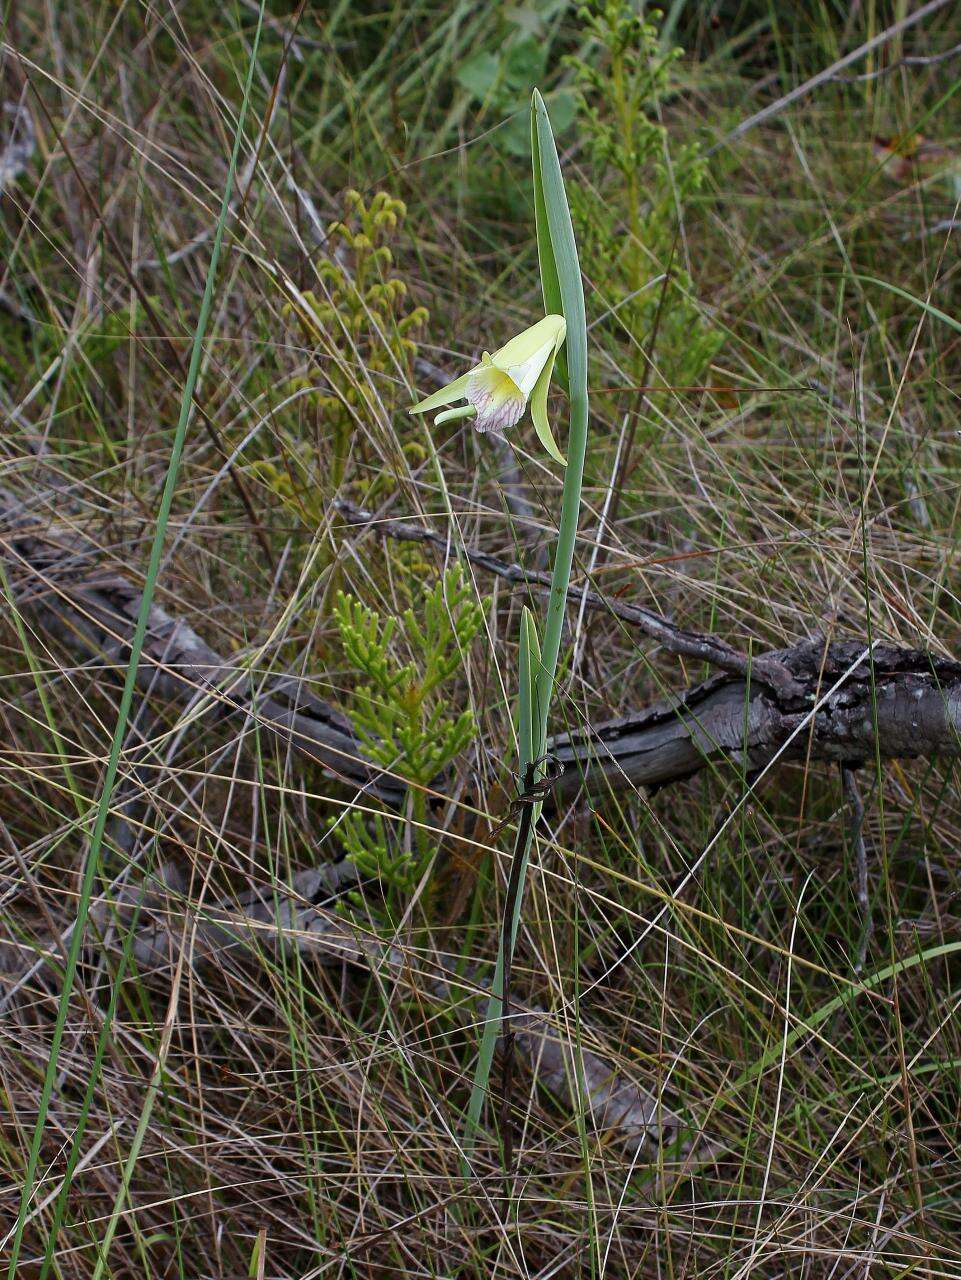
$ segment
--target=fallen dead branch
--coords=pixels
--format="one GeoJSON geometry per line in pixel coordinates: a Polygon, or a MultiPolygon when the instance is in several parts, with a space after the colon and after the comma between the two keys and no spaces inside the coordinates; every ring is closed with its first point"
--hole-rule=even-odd
{"type": "MultiPolygon", "coordinates": [[[[583,786],[594,792],[611,787],[662,786],[684,780],[706,767],[732,760],[752,772],[795,759],[856,763],[875,756],[875,693],[877,745],[882,758],[935,758],[961,755],[961,663],[918,650],[875,646],[872,653],[857,642],[808,641],[749,660],[716,638],[687,632],[650,611],[577,588],[571,591],[571,602],[609,610],[670,648],[724,669],[722,674],[637,712],[554,738],[550,749],[566,768],[556,792],[567,799],[583,786]]],[[[347,785],[361,787],[390,805],[401,805],[407,791],[402,779],[369,764],[348,719],[296,680],[275,680],[258,690],[248,668],[219,655],[185,622],[154,605],[144,650],[140,684],[154,695],[221,719],[242,712],[347,785]]],[[[140,589],[125,575],[103,567],[103,553],[84,539],[45,528],[10,494],[0,489],[0,542],[23,602],[66,645],[109,666],[123,665],[140,600],[140,589]]],[[[542,576],[476,551],[464,552],[474,566],[527,585],[543,586],[542,576]]],[[[380,533],[448,546],[444,536],[403,521],[380,521],[380,533]]],[[[374,517],[354,511],[353,523],[369,525],[374,517]]]]}
{"type": "MultiPolygon", "coordinates": [[[[368,764],[348,721],[298,680],[273,680],[265,690],[258,687],[253,671],[237,660],[230,661],[213,650],[188,623],[155,604],[151,609],[138,679],[140,687],[155,697],[206,711],[207,720],[224,719],[239,714],[254,718],[261,727],[276,734],[344,783],[364,787],[389,803],[400,803],[407,792],[401,781],[368,764]]],[[[84,658],[100,659],[106,667],[124,667],[141,600],[141,589],[128,577],[105,565],[103,551],[79,535],[51,529],[7,491],[0,489],[0,539],[22,607],[31,609],[49,632],[84,658]]]]}
{"type": "Polygon", "coordinates": [[[582,779],[588,787],[635,785],[662,786],[687,778],[706,766],[733,759],[753,774],[778,762],[805,759],[853,764],[874,759],[876,744],[882,759],[952,757],[961,754],[961,664],[925,652],[876,645],[870,650],[858,642],[805,641],[774,655],[792,673],[793,689],[783,693],[739,679],[719,676],[644,711],[556,738],[552,751],[568,767],[560,786],[569,795],[582,779]]]}
{"type": "MultiPolygon", "coordinates": [[[[640,605],[609,598],[587,587],[572,587],[568,593],[570,603],[606,613],[629,624],[660,643],[669,652],[703,662],[733,674],[746,676],[750,670],[756,682],[768,682],[779,688],[790,683],[790,675],[773,655],[762,655],[751,660],[721,639],[685,630],[661,615],[640,605]]],[[[379,536],[432,545],[462,557],[473,566],[519,586],[526,586],[542,593],[550,590],[551,574],[526,568],[480,551],[456,546],[448,537],[429,528],[409,521],[382,518],[347,501],[340,500],[334,504],[348,525],[358,528],[367,528],[379,536]]]]}
{"type": "MultiPolygon", "coordinates": [[[[570,797],[581,787],[658,786],[681,780],[712,764],[732,759],[753,772],[798,757],[854,764],[872,757],[876,723],[880,753],[885,758],[960,754],[961,664],[917,651],[808,641],[756,660],[745,673],[728,671],[641,712],[555,738],[551,751],[566,768],[557,790],[570,797]]],[[[474,1007],[487,996],[482,982],[451,978],[442,965],[419,956],[416,962],[324,905],[334,888],[327,867],[303,872],[289,888],[245,895],[232,905],[192,911],[189,925],[180,885],[162,887],[181,902],[156,911],[156,886],[146,896],[148,910],[134,937],[134,956],[142,971],[172,966],[186,942],[192,964],[221,963],[232,953],[247,956],[261,948],[291,946],[325,964],[370,965],[452,1007],[474,1007]]],[[[277,681],[257,690],[248,667],[226,661],[186,623],[157,605],[151,610],[141,684],[151,695],[189,706],[192,714],[224,719],[242,711],[344,782],[367,789],[389,805],[403,803],[403,781],[371,768],[347,719],[295,682],[277,681]]],[[[105,566],[100,551],[76,534],[46,527],[10,493],[0,490],[0,544],[21,602],[62,643],[111,667],[122,667],[141,598],[135,582],[105,566]]],[[[685,1134],[680,1118],[630,1078],[616,1073],[593,1049],[575,1049],[543,1010],[528,1006],[514,1015],[517,1046],[537,1078],[568,1107],[580,1098],[597,1128],[615,1133],[640,1157],[685,1134]]],[[[666,643],[700,642],[696,657],[717,654],[729,669],[734,651],[711,637],[697,637],[642,609],[619,602],[610,611],[666,643]]],[[[474,550],[466,553],[474,566],[539,588],[540,577],[474,550]]],[[[379,532],[447,545],[442,536],[399,521],[380,522],[379,532]]],[[[574,590],[571,602],[606,609],[610,604],[595,593],[574,590]]],[[[114,906],[103,906],[95,919],[108,946],[114,906]]],[[[120,911],[132,911],[133,898],[121,896],[120,911]]],[[[355,514],[352,523],[370,525],[367,512],[355,514]]]]}
{"type": "MultiPolygon", "coordinates": [[[[97,949],[118,949],[132,927],[131,954],[141,975],[173,973],[184,951],[189,964],[203,972],[232,961],[249,965],[288,949],[325,966],[358,965],[474,1020],[482,1016],[490,990],[476,975],[456,976],[420,952],[409,954],[331,908],[338,892],[356,883],[356,872],[348,861],[309,869],[295,875],[290,885],[250,890],[231,902],[204,906],[189,899],[189,885],[174,862],[166,862],[157,873],[123,888],[115,898],[94,903],[90,919],[97,949]]],[[[617,1138],[632,1158],[648,1162],[670,1147],[669,1159],[685,1167],[699,1143],[699,1133],[660,1099],[622,1072],[615,1071],[602,1055],[583,1045],[577,1049],[543,1008],[519,1005],[513,1016],[516,1049],[535,1079],[568,1110],[581,1105],[597,1135],[617,1138]]],[[[0,978],[11,984],[37,971],[35,950],[0,940],[0,978]]],[[[582,1026],[582,1040],[591,1038],[582,1026]]]]}

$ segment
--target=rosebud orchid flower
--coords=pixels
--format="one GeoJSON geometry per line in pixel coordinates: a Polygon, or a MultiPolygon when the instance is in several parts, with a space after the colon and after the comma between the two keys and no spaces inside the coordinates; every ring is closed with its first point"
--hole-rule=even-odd
{"type": "Polygon", "coordinates": [[[462,399],[469,403],[438,414],[434,424],[462,418],[471,418],[477,431],[501,433],[517,424],[529,404],[533,423],[539,439],[550,456],[562,465],[567,465],[552,436],[547,418],[548,389],[556,358],[566,336],[566,323],[561,315],[548,315],[492,354],[484,353],[481,363],[412,407],[410,414],[427,413],[462,399]]]}

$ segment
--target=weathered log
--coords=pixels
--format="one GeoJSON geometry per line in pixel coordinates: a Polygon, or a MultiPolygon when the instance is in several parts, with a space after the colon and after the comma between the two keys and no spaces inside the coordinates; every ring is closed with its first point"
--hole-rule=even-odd
{"type": "MultiPolygon", "coordinates": [[[[350,965],[376,969],[382,977],[460,1012],[468,1022],[483,1014],[490,993],[484,979],[473,974],[455,975],[420,950],[411,961],[400,947],[383,942],[375,932],[330,909],[337,894],[358,882],[355,868],[347,861],[297,872],[290,884],[249,890],[230,902],[203,905],[190,901],[187,881],[171,861],[141,882],[124,887],[115,898],[95,900],[91,910],[91,949],[118,949],[131,929],[130,950],[141,976],[172,974],[181,956],[201,973],[221,968],[229,960],[249,966],[286,949],[325,966],[350,965]]],[[[596,1132],[616,1138],[632,1158],[652,1161],[669,1148],[668,1163],[680,1159],[678,1171],[694,1160],[710,1159],[712,1151],[695,1126],[585,1043],[591,1036],[582,1028],[580,1046],[575,1046],[546,1011],[536,1006],[519,1004],[513,1015],[517,1051],[535,1079],[569,1111],[582,1107],[596,1132]]],[[[0,936],[0,987],[6,1003],[47,964],[43,954],[38,961],[35,945],[53,952],[55,940],[47,933],[32,947],[0,936]]]]}
{"type": "Polygon", "coordinates": [[[875,706],[878,748],[882,758],[935,758],[961,755],[961,664],[926,652],[875,645],[872,652],[858,642],[807,641],[773,655],[792,673],[792,691],[782,691],[721,675],[646,710],[557,737],[550,748],[566,769],[559,786],[562,793],[570,796],[582,782],[592,791],[628,785],[662,786],[691,776],[706,766],[732,760],[752,774],[777,762],[804,759],[854,764],[875,758],[875,706]]]}
{"type": "MultiPolygon", "coordinates": [[[[935,758],[961,755],[961,664],[920,650],[875,646],[872,655],[858,642],[809,641],[753,659],[745,673],[737,673],[742,657],[715,637],[698,637],[637,606],[610,605],[619,618],[634,609],[633,621],[667,646],[690,653],[728,672],[635,713],[555,737],[549,748],[566,768],[557,792],[567,799],[582,785],[596,793],[610,787],[665,785],[687,779],[702,769],[729,760],[753,773],[779,761],[802,759],[853,763],[874,758],[874,698],[876,694],[878,746],[882,758],[935,758]]],[[[400,805],[406,793],[402,779],[370,765],[348,719],[296,680],[276,680],[255,691],[248,671],[218,654],[186,623],[156,604],[151,611],[140,677],[142,687],[163,698],[183,703],[206,696],[212,716],[246,715],[347,784],[364,788],[391,805],[400,805]]],[[[12,495],[0,489],[0,521],[4,526],[2,549],[13,570],[22,603],[36,612],[47,629],[76,651],[118,666],[124,664],[142,594],[136,584],[124,575],[104,568],[100,549],[78,536],[45,529],[12,495]]],[[[496,573],[515,572],[541,586],[540,577],[480,552],[470,552],[472,563],[496,573]]],[[[588,591],[589,607],[606,607],[610,603],[588,591]]],[[[572,603],[580,603],[581,589],[573,590],[572,603]]]]}
{"type": "MultiPolygon", "coordinates": [[[[230,954],[240,963],[285,947],[328,967],[346,963],[374,969],[394,982],[460,1011],[471,1021],[484,1011],[490,993],[484,979],[472,974],[457,976],[419,949],[412,961],[400,947],[383,942],[376,933],[331,910],[333,895],[357,882],[352,864],[345,862],[301,871],[288,886],[246,893],[234,903],[200,907],[187,901],[187,884],[172,863],[142,884],[123,890],[116,901],[95,903],[91,916],[104,945],[110,945],[111,925],[118,924],[123,932],[135,925],[132,949],[140,973],[172,972],[185,946],[188,962],[197,967],[221,966],[230,954]]],[[[697,1149],[699,1159],[708,1158],[711,1150],[691,1123],[585,1043],[576,1048],[546,1011],[534,1005],[519,1004],[512,1015],[518,1051],[532,1074],[568,1110],[583,1107],[595,1131],[612,1134],[634,1158],[653,1161],[664,1148],[673,1148],[669,1159],[685,1159],[697,1149]]],[[[581,1028],[582,1041],[590,1042],[590,1033],[581,1028]]]]}
{"type": "MultiPolygon", "coordinates": [[[[330,775],[350,785],[362,787],[389,803],[400,804],[406,792],[403,782],[368,762],[349,721],[300,681],[276,678],[261,690],[246,667],[227,660],[208,645],[186,621],[172,617],[160,604],[152,605],[138,678],[139,687],[164,700],[186,704],[205,697],[213,717],[247,716],[323,766],[330,775]]],[[[32,610],[46,628],[70,648],[111,667],[125,667],[142,596],[139,586],[130,578],[106,566],[103,551],[80,535],[49,527],[12,494],[0,488],[0,535],[21,605],[32,610]]]]}

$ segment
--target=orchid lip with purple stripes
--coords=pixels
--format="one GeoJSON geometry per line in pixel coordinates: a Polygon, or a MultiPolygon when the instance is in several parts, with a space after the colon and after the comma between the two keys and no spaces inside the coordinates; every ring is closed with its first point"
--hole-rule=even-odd
{"type": "Polygon", "coordinates": [[[553,438],[547,419],[547,394],[556,358],[566,336],[566,323],[561,315],[549,315],[518,335],[492,354],[485,352],[481,363],[412,407],[410,414],[425,413],[450,405],[457,400],[467,400],[466,404],[436,415],[435,424],[459,418],[471,418],[475,429],[482,433],[502,433],[518,423],[529,406],[537,435],[549,455],[562,465],[567,465],[553,438]]]}

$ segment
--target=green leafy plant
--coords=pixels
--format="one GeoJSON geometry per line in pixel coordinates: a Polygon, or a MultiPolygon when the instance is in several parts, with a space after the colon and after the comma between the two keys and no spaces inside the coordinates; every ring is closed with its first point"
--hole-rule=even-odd
{"type": "MultiPolygon", "coordinates": [[[[557,669],[580,510],[589,427],[586,311],[580,265],[562,171],[548,113],[541,95],[535,89],[531,106],[531,141],[535,226],[542,291],[546,312],[563,316],[566,326],[566,347],[561,374],[568,393],[570,410],[567,458],[549,599],[545,618],[543,646],[538,644],[536,624],[527,610],[522,614],[519,657],[519,702],[518,709],[519,775],[523,786],[534,786],[543,778],[549,713],[557,669]]],[[[508,992],[510,967],[519,924],[525,876],[540,804],[528,804],[517,828],[511,876],[515,894],[508,893],[491,998],[484,1021],[468,1107],[465,1154],[469,1154],[476,1135],[508,992]]]]}
{"type": "Polygon", "coordinates": [[[706,159],[696,141],[669,149],[667,133],[658,116],[658,106],[672,90],[672,70],[683,50],[660,48],[657,10],[640,13],[631,0],[592,0],[579,11],[591,42],[588,53],[567,59],[574,72],[589,146],[599,183],[572,191],[572,206],[589,272],[610,299],[627,299],[616,307],[617,320],[630,340],[629,368],[639,380],[645,373],[644,353],[656,329],[656,364],[668,382],[683,385],[697,382],[721,345],[722,335],[705,318],[693,300],[694,284],[676,255],[677,229],[686,201],[700,190],[706,171],[706,159]]]}
{"type": "Polygon", "coordinates": [[[456,564],[432,587],[422,589],[419,601],[398,617],[384,618],[353,596],[339,592],[334,613],[345,657],[362,682],[354,692],[352,712],[355,727],[370,759],[408,782],[410,823],[400,835],[380,817],[351,811],[333,825],[361,876],[378,881],[391,914],[402,907],[418,885],[435,851],[427,824],[427,788],[467,746],[476,731],[473,713],[468,708],[452,716],[445,689],[463,663],[464,654],[480,628],[484,610],[456,564]],[[406,661],[398,657],[398,649],[406,650],[406,661]]]}
{"type": "MultiPolygon", "coordinates": [[[[489,112],[506,122],[497,134],[500,145],[512,156],[526,156],[529,145],[527,106],[530,86],[543,78],[547,68],[549,45],[544,36],[544,16],[536,9],[519,7],[509,11],[501,23],[495,48],[478,51],[461,63],[456,73],[456,80],[480,106],[481,114],[489,112]]],[[[575,108],[574,97],[570,90],[561,90],[552,100],[555,128],[559,133],[572,122],[575,108]]]]}

